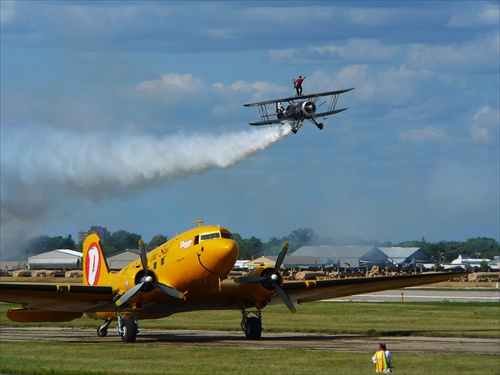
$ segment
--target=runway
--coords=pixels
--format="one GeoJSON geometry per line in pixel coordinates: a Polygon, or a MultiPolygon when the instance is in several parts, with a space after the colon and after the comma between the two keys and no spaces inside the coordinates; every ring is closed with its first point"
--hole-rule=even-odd
{"type": "Polygon", "coordinates": [[[324,300],[328,302],[344,302],[348,301],[367,302],[441,302],[445,301],[452,302],[500,302],[500,289],[475,290],[439,290],[416,288],[417,289],[408,288],[401,290],[390,290],[379,292],[358,295],[335,299],[324,300]]]}
{"type": "MultiPolygon", "coordinates": [[[[466,338],[408,337],[382,337],[363,335],[335,335],[287,332],[283,333],[270,333],[264,332],[260,340],[247,340],[241,331],[174,330],[140,329],[135,345],[195,346],[227,348],[242,348],[250,350],[275,349],[294,349],[325,350],[356,352],[372,352],[376,347],[377,343],[383,341],[394,351],[401,352],[423,353],[427,352],[438,353],[457,353],[498,354],[500,350],[500,339],[466,338]]],[[[31,327],[0,327],[0,334],[2,341],[49,342],[67,343],[71,342],[90,343],[120,343],[121,339],[114,329],[110,329],[108,336],[101,338],[97,337],[96,329],[87,328],[31,327]]]]}

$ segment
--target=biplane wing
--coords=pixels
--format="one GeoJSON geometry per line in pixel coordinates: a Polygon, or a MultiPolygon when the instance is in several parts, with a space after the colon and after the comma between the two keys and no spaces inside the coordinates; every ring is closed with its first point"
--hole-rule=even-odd
{"type": "Polygon", "coordinates": [[[270,125],[277,124],[281,124],[283,120],[279,119],[270,120],[272,119],[269,120],[253,122],[250,122],[249,125],[255,126],[270,125]]]}
{"type": "Polygon", "coordinates": [[[264,105],[275,104],[281,102],[290,102],[300,100],[306,100],[321,97],[338,95],[352,90],[355,88],[351,88],[347,89],[333,91],[316,93],[298,96],[294,96],[263,101],[251,103],[244,104],[245,107],[251,107],[255,106],[264,105]]]}

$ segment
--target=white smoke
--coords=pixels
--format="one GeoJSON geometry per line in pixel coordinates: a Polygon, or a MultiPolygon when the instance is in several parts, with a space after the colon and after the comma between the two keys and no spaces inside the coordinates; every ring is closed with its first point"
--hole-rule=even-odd
{"type": "Polygon", "coordinates": [[[179,134],[161,137],[149,135],[113,135],[109,133],[79,133],[74,131],[49,128],[3,129],[1,154],[1,225],[2,239],[6,233],[13,233],[19,225],[36,227],[37,221],[59,203],[61,192],[67,197],[97,201],[110,197],[125,196],[133,191],[158,187],[167,182],[186,178],[194,174],[201,174],[216,168],[228,168],[271,146],[289,135],[291,131],[290,126],[277,126],[218,135],[210,134],[179,134]]]}

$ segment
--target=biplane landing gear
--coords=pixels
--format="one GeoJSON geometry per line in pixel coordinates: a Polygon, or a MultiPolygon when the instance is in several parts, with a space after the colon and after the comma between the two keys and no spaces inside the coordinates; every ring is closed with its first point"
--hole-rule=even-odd
{"type": "Polygon", "coordinates": [[[122,342],[135,342],[138,331],[138,323],[135,317],[118,314],[118,318],[117,329],[118,333],[122,338],[122,342]]]}
{"type": "Polygon", "coordinates": [[[262,330],[262,316],[260,310],[255,310],[247,311],[244,309],[242,309],[242,319],[241,326],[244,332],[247,339],[254,340],[258,340],[261,338],[262,330]]]}
{"type": "Polygon", "coordinates": [[[109,319],[105,321],[105,322],[102,326],[98,327],[97,332],[97,336],[100,337],[106,337],[108,332],[109,325],[111,324],[111,320],[109,319]]]}
{"type": "Polygon", "coordinates": [[[292,132],[295,134],[297,134],[298,128],[294,127],[292,127],[292,132]]]}
{"type": "Polygon", "coordinates": [[[313,118],[311,118],[311,121],[319,128],[317,129],[323,130],[324,125],[323,123],[319,123],[313,118]]]}

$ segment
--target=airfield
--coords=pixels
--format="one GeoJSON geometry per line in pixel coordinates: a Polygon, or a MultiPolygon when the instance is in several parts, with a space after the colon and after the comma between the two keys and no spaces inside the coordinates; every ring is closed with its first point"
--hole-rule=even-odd
{"type": "MultiPolygon", "coordinates": [[[[276,333],[264,331],[260,340],[247,340],[241,331],[186,330],[140,329],[135,345],[153,345],[218,348],[239,348],[251,350],[274,349],[293,349],[330,350],[350,352],[369,352],[373,350],[374,343],[382,341],[389,342],[392,350],[399,352],[424,352],[456,354],[464,353],[489,354],[498,354],[500,350],[500,339],[455,337],[395,337],[364,335],[335,335],[311,333],[283,332],[276,333]]],[[[369,302],[401,302],[401,296],[403,292],[405,301],[462,302],[500,302],[500,289],[442,290],[410,289],[388,291],[352,296],[345,299],[327,300],[323,303],[330,303],[350,301],[369,302]]],[[[120,343],[122,338],[111,328],[107,337],[97,337],[95,328],[56,327],[16,327],[0,326],[0,335],[3,341],[21,342],[96,343],[120,343]]]]}
{"type": "MultiPolygon", "coordinates": [[[[141,329],[135,345],[155,345],[195,347],[228,348],[239,348],[251,350],[278,349],[292,349],[299,348],[304,349],[344,351],[349,352],[372,352],[375,343],[383,341],[390,342],[391,350],[399,352],[427,352],[456,353],[497,354],[500,349],[500,339],[464,338],[410,337],[383,337],[356,335],[332,335],[288,332],[284,333],[264,333],[260,340],[247,340],[240,331],[175,330],[167,330],[141,329]]],[[[0,333],[3,341],[44,342],[51,342],[68,343],[72,342],[99,343],[121,343],[121,339],[115,331],[103,338],[97,337],[95,329],[86,328],[30,327],[0,327],[0,333]]]]}

